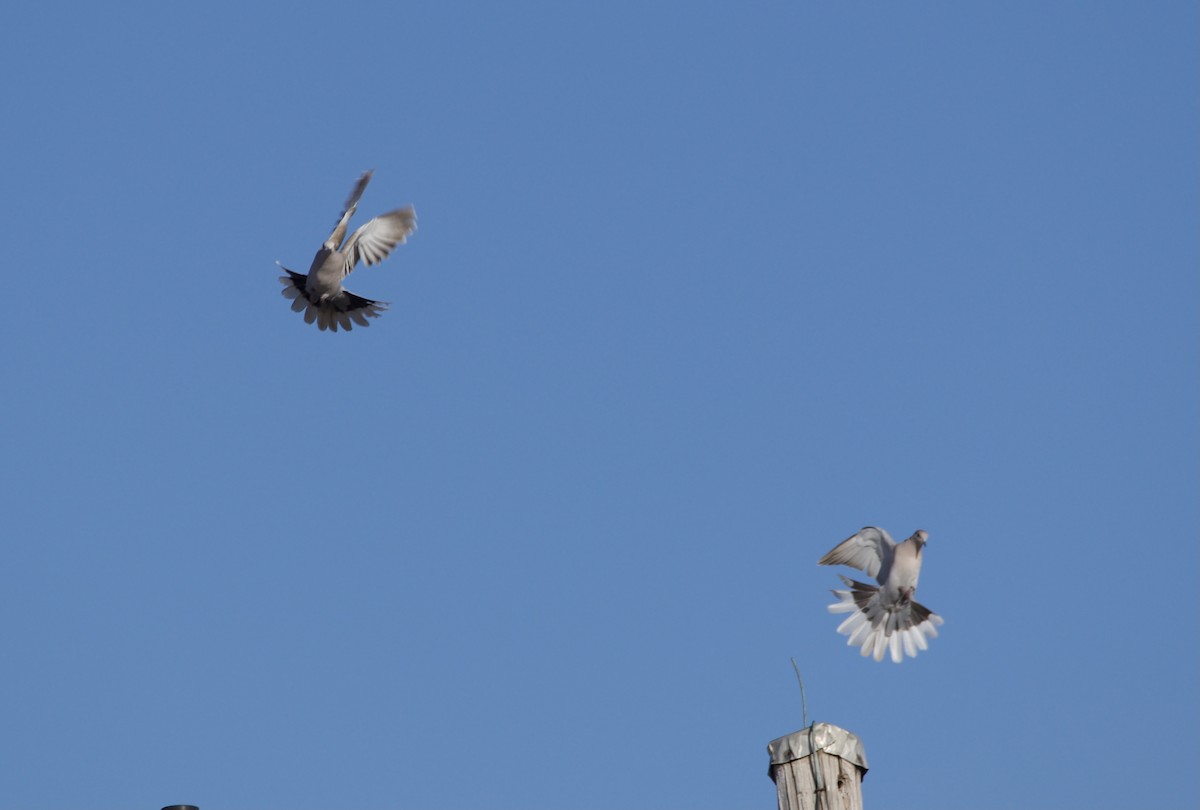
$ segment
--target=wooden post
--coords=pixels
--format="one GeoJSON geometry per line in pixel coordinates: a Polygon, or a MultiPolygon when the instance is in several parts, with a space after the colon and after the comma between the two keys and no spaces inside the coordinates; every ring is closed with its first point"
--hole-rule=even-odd
{"type": "Polygon", "coordinates": [[[815,723],[806,729],[772,741],[767,748],[770,758],[769,773],[777,788],[779,810],[862,810],[861,782],[868,768],[862,742],[857,736],[841,728],[825,723],[815,723]]]}

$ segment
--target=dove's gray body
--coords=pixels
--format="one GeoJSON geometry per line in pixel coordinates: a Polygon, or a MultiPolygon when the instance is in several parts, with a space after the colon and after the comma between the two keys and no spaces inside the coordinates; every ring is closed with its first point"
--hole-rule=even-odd
{"type": "Polygon", "coordinates": [[[872,655],[878,662],[888,650],[893,661],[899,663],[906,654],[913,658],[918,651],[927,649],[927,638],[937,637],[936,627],[944,621],[914,599],[922,562],[922,551],[929,537],[925,531],[919,530],[906,540],[897,545],[887,532],[877,527],[866,527],[840,544],[819,560],[819,564],[830,565],[844,564],[857,568],[876,578],[878,587],[841,577],[851,591],[833,591],[840,601],[829,607],[830,612],[851,614],[837,630],[849,636],[848,644],[861,647],[862,656],[872,655]]]}
{"type": "Polygon", "coordinates": [[[374,318],[387,307],[386,303],[363,298],[345,290],[341,284],[360,260],[369,265],[382,261],[399,244],[403,244],[416,227],[415,211],[411,206],[395,210],[372,219],[358,229],[343,243],[350,219],[356,210],[357,203],[374,173],[369,170],[359,178],[332,233],[317,252],[307,276],[281,266],[288,275],[278,278],[284,286],[283,295],[293,300],[292,310],[304,312],[305,322],[316,322],[321,330],[330,329],[336,332],[339,326],[348,331],[352,328],[351,321],[367,327],[367,317],[374,318]]]}

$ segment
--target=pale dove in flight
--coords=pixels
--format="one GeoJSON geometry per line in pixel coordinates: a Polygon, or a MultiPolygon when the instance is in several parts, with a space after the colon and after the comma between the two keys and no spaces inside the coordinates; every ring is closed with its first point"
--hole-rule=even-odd
{"type": "Polygon", "coordinates": [[[848,645],[861,647],[862,656],[872,655],[876,661],[881,661],[886,650],[894,663],[901,662],[905,654],[914,658],[918,651],[928,649],[927,638],[937,637],[936,627],[943,624],[942,618],[914,600],[922,561],[921,555],[929,534],[919,529],[908,539],[898,544],[882,528],[866,527],[837,546],[818,561],[823,565],[847,565],[864,571],[877,579],[878,586],[858,582],[842,576],[850,591],[833,590],[839,601],[828,608],[831,613],[851,613],[838,628],[838,632],[849,636],[848,645]]]}
{"type": "Polygon", "coordinates": [[[403,243],[416,227],[415,210],[409,206],[375,217],[360,227],[342,244],[350,220],[374,171],[367,171],[358,180],[332,233],[315,256],[308,275],[301,274],[279,265],[288,274],[278,279],[284,286],[282,294],[293,301],[292,310],[303,313],[306,323],[316,322],[320,330],[352,330],[352,321],[364,327],[368,325],[367,318],[375,318],[387,307],[387,303],[368,299],[350,293],[342,287],[342,280],[351,273],[360,259],[368,266],[384,260],[396,246],[403,243]]]}

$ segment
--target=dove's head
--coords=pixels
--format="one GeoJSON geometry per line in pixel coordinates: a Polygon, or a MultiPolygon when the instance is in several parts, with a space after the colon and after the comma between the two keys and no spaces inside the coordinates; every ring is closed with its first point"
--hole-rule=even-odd
{"type": "Polygon", "coordinates": [[[919,550],[927,543],[928,533],[927,531],[918,529],[911,538],[919,550]]]}

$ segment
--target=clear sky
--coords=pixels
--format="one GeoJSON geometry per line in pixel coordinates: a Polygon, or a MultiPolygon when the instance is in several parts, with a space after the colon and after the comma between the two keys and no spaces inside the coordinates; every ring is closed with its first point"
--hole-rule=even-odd
{"type": "Polygon", "coordinates": [[[0,85],[7,298],[3,320],[3,561],[0,572],[0,806],[144,810],[187,801],[207,810],[262,808],[774,808],[765,745],[803,725],[791,656],[804,672],[810,716],[858,733],[872,765],[863,792],[867,808],[1179,808],[1194,805],[1200,756],[1198,495],[1200,434],[1200,9],[1195,2],[544,2],[22,3],[6,11],[0,85]],[[838,573],[815,560],[865,524],[930,533],[919,598],[946,619],[930,651],[900,665],[860,659],[825,609],[838,573]],[[359,173],[375,168],[356,221],[411,202],[421,227],[386,263],[351,275],[348,289],[393,305],[371,328],[330,335],[305,324],[280,295],[275,260],[304,271],[359,173]]]}

